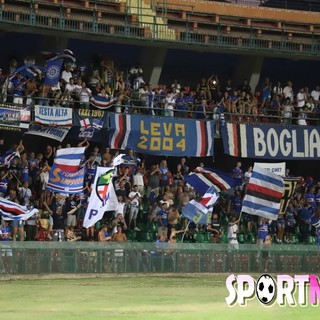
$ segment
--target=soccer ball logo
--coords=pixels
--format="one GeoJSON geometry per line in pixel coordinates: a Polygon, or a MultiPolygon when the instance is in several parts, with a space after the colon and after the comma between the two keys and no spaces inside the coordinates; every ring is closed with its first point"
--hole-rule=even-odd
{"type": "Polygon", "coordinates": [[[262,274],[259,278],[256,284],[256,293],[258,298],[260,302],[266,305],[271,303],[275,297],[276,295],[276,285],[274,280],[271,276],[267,274],[262,274]]]}

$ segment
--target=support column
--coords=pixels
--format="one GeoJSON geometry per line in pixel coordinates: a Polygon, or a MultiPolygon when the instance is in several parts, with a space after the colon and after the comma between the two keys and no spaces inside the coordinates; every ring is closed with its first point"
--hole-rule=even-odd
{"type": "Polygon", "coordinates": [[[166,57],[167,49],[162,47],[158,48],[154,47],[144,47],[142,53],[140,57],[140,65],[144,72],[144,79],[146,83],[150,83],[153,87],[159,84],[159,82],[161,75],[163,65],[166,57]]]}
{"type": "Polygon", "coordinates": [[[239,64],[234,74],[235,83],[242,84],[244,79],[247,79],[253,91],[255,91],[256,88],[259,83],[261,71],[263,66],[264,58],[265,57],[259,56],[243,56],[240,60],[239,64]]]}

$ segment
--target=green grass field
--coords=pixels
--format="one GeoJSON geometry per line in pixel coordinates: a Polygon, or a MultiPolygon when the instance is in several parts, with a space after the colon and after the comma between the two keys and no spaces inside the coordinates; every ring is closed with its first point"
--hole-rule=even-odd
{"type": "Polygon", "coordinates": [[[53,276],[49,278],[30,277],[26,279],[20,278],[0,278],[0,293],[1,319],[5,320],[28,319],[36,320],[41,319],[48,320],[79,319],[137,319],[142,320],[171,319],[180,320],[203,319],[258,320],[271,319],[275,317],[282,320],[289,319],[316,319],[319,313],[317,307],[263,307],[256,299],[249,301],[247,307],[236,306],[231,308],[225,303],[225,298],[228,294],[225,285],[226,275],[209,275],[123,275],[114,275],[91,278],[73,277],[75,276],[57,278],[53,276]]]}

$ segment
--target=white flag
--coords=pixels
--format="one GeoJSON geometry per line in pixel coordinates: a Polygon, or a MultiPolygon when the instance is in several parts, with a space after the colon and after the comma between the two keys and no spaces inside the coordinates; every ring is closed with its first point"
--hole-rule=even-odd
{"type": "Polygon", "coordinates": [[[105,211],[109,211],[116,210],[118,206],[118,202],[117,198],[112,181],[112,178],[116,170],[112,167],[97,167],[95,176],[94,181],[91,187],[91,194],[89,200],[88,205],[84,219],[83,226],[86,228],[93,226],[97,221],[101,220],[103,216],[105,211]]]}

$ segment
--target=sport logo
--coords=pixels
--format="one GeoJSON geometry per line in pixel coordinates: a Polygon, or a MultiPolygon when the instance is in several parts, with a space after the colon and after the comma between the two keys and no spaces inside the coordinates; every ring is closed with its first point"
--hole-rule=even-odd
{"type": "Polygon", "coordinates": [[[274,278],[268,274],[262,274],[257,281],[250,275],[240,275],[236,276],[233,274],[226,279],[226,285],[229,295],[225,300],[229,306],[233,306],[237,304],[241,306],[246,306],[248,301],[254,299],[255,295],[263,306],[271,306],[276,303],[280,306],[298,306],[296,305],[306,306],[309,301],[309,305],[317,306],[320,299],[320,288],[317,276],[313,274],[307,275],[296,275],[292,276],[286,275],[278,275],[274,278]]]}
{"type": "Polygon", "coordinates": [[[109,191],[109,185],[111,182],[112,177],[115,171],[114,169],[111,169],[106,172],[107,173],[102,173],[98,178],[96,185],[96,193],[98,197],[104,205],[109,198],[110,197],[109,194],[108,189],[109,191]]]}

